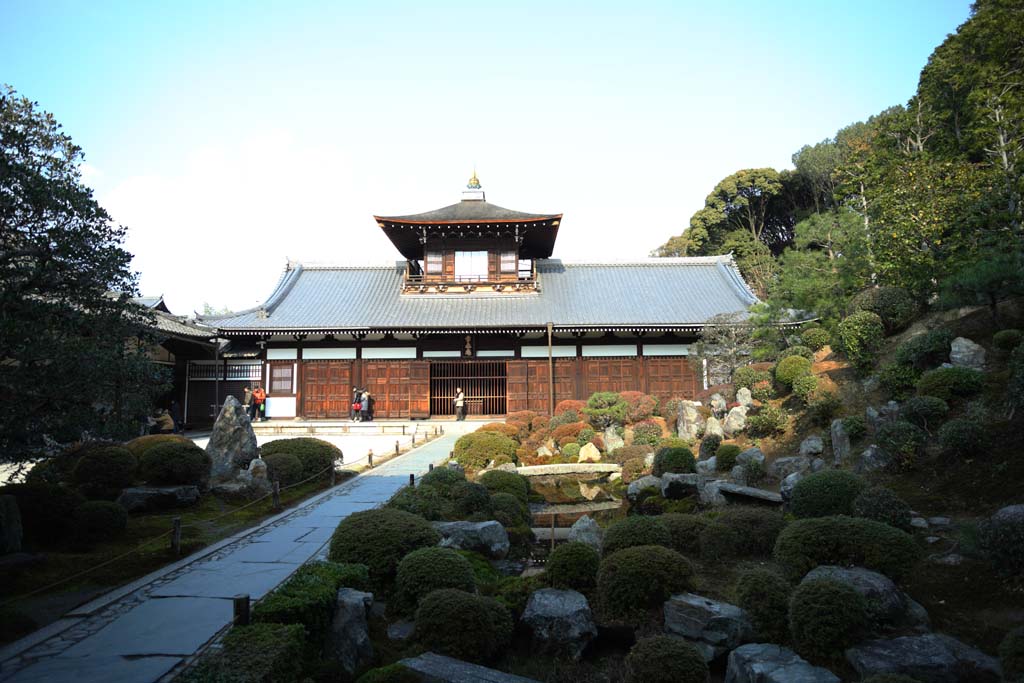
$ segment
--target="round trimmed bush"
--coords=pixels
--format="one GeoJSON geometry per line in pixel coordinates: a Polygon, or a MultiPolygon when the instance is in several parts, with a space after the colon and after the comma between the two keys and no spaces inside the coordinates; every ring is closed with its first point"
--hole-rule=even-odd
{"type": "Polygon", "coordinates": [[[590,443],[597,435],[594,429],[590,427],[585,427],[579,434],[577,437],[577,444],[581,447],[588,443],[590,443]]]}
{"type": "Polygon", "coordinates": [[[1024,342],[1024,332],[1018,329],[1006,329],[996,332],[993,336],[993,343],[995,347],[1003,351],[1012,351],[1024,342]]]}
{"type": "Polygon", "coordinates": [[[513,472],[498,470],[491,470],[486,472],[478,479],[478,483],[482,484],[492,493],[508,493],[514,495],[524,503],[528,502],[530,488],[529,479],[513,472]]]}
{"type": "Polygon", "coordinates": [[[906,327],[914,318],[919,310],[916,302],[907,290],[900,287],[888,286],[883,286],[863,291],[851,299],[850,306],[851,311],[871,311],[879,316],[883,324],[887,334],[892,334],[906,327]]]}
{"type": "Polygon", "coordinates": [[[0,495],[13,495],[16,500],[21,518],[25,541],[33,546],[45,546],[64,540],[74,529],[74,510],[85,502],[85,498],[76,490],[58,485],[30,483],[6,485],[0,488],[0,495]]]}
{"type": "Polygon", "coordinates": [[[683,555],[693,555],[700,552],[700,534],[711,522],[704,516],[695,514],[675,513],[668,513],[658,516],[659,521],[668,529],[671,539],[671,548],[683,555]]]}
{"type": "Polygon", "coordinates": [[[637,479],[648,474],[648,469],[645,457],[634,457],[622,463],[622,470],[621,475],[623,483],[628,484],[637,479]]]}
{"type": "Polygon", "coordinates": [[[422,646],[431,651],[459,659],[477,662],[486,662],[510,645],[512,626],[511,616],[505,608],[494,601],[454,589],[440,589],[432,592],[421,599],[415,617],[415,638],[422,646]]]}
{"type": "Polygon", "coordinates": [[[891,490],[882,486],[873,486],[862,491],[853,502],[852,512],[854,516],[881,522],[905,531],[911,531],[911,507],[891,490]]]}
{"type": "Polygon", "coordinates": [[[811,400],[812,396],[818,387],[818,381],[817,377],[811,374],[807,374],[798,377],[793,380],[792,387],[792,391],[793,395],[806,404],[811,400]]]}
{"type": "Polygon", "coordinates": [[[812,328],[801,333],[801,340],[803,344],[812,350],[817,351],[830,343],[830,335],[824,328],[812,328]]]}
{"type": "Polygon", "coordinates": [[[97,542],[111,540],[123,534],[127,527],[128,519],[128,514],[124,507],[115,502],[107,501],[87,501],[74,510],[74,522],[76,538],[89,542],[97,542]]]}
{"type": "Polygon", "coordinates": [[[869,368],[874,363],[875,355],[885,336],[884,326],[881,318],[875,313],[868,311],[858,311],[841,321],[838,327],[838,334],[842,349],[851,363],[862,370],[869,368]]]}
{"type": "Polygon", "coordinates": [[[765,404],[759,408],[757,412],[747,417],[747,431],[752,436],[769,436],[779,433],[784,432],[788,423],[788,415],[779,408],[770,404],[765,404]]]}
{"type": "Polygon", "coordinates": [[[372,669],[368,671],[356,679],[356,683],[417,683],[421,680],[419,674],[397,663],[372,669]]]}
{"type": "Polygon", "coordinates": [[[654,446],[659,442],[662,437],[662,428],[660,424],[652,420],[644,420],[633,425],[633,444],[654,446]]]}
{"type": "Polygon", "coordinates": [[[954,399],[973,396],[981,392],[984,387],[984,375],[980,371],[964,367],[944,367],[926,371],[919,379],[917,385],[917,394],[924,396],[935,396],[948,402],[954,399]]]}
{"type": "Polygon", "coordinates": [[[442,520],[447,509],[447,500],[437,488],[422,485],[415,487],[404,487],[395,494],[387,504],[390,507],[420,516],[427,520],[433,521],[442,520]]]}
{"type": "Polygon", "coordinates": [[[700,546],[702,557],[713,559],[748,556],[770,556],[779,533],[785,525],[785,519],[780,512],[760,507],[746,506],[737,506],[721,510],[700,536],[700,546]]]}
{"type": "Polygon", "coordinates": [[[464,518],[479,514],[489,515],[492,511],[490,493],[485,486],[473,482],[463,481],[452,486],[449,495],[452,513],[460,518],[464,518]]]}
{"type": "Polygon", "coordinates": [[[819,565],[859,566],[882,573],[897,581],[909,574],[919,559],[920,553],[918,546],[909,534],[886,524],[867,519],[841,516],[799,519],[787,525],[778,536],[773,553],[774,558],[785,570],[789,578],[797,580],[819,565]]]}
{"type": "Polygon", "coordinates": [[[449,548],[431,547],[416,550],[405,556],[399,563],[396,570],[395,593],[396,606],[401,613],[413,613],[421,599],[434,590],[450,588],[470,593],[475,592],[476,587],[473,569],[469,561],[455,550],[449,548]]]}
{"type": "Polygon", "coordinates": [[[938,431],[937,438],[941,452],[944,456],[964,459],[984,453],[988,449],[990,444],[989,431],[976,420],[967,418],[958,418],[946,422],[938,431]]]}
{"type": "Polygon", "coordinates": [[[927,439],[927,434],[917,426],[904,420],[898,420],[894,422],[887,422],[880,426],[876,434],[877,445],[892,458],[889,467],[895,471],[904,471],[913,467],[919,456],[923,452],[927,439]]]}
{"type": "Polygon", "coordinates": [[[633,646],[626,658],[626,683],[705,683],[708,678],[708,667],[701,654],[694,645],[682,639],[668,636],[655,636],[641,639],[633,646]]]}
{"type": "Polygon", "coordinates": [[[672,595],[695,589],[693,567],[687,559],[678,553],[665,547],[654,545],[645,545],[626,548],[605,557],[600,564],[597,582],[597,603],[601,612],[609,619],[616,621],[627,621],[643,615],[648,609],[660,606],[672,595]]]}
{"type": "Polygon", "coordinates": [[[916,367],[919,371],[942,364],[949,359],[950,345],[955,336],[949,330],[938,328],[914,337],[900,344],[897,348],[894,356],[896,363],[916,367]]]}
{"type": "Polygon", "coordinates": [[[166,442],[151,447],[143,454],[139,466],[140,477],[150,485],[198,485],[209,477],[212,461],[207,453],[193,443],[166,442]]]}
{"type": "Polygon", "coordinates": [[[1004,680],[1014,683],[1024,680],[1024,627],[1018,627],[1009,632],[1000,643],[998,651],[1003,670],[1004,680]]]}
{"type": "Polygon", "coordinates": [[[754,385],[762,381],[772,382],[772,373],[767,370],[758,370],[748,366],[744,366],[734,370],[732,378],[733,385],[737,388],[747,388],[753,390],[754,385]]]}
{"type": "Polygon", "coordinates": [[[326,441],[310,437],[298,437],[273,441],[262,446],[260,450],[263,457],[271,454],[282,453],[289,453],[297,457],[302,465],[302,480],[319,475],[329,477],[329,471],[335,463],[343,461],[343,453],[338,447],[326,441]]]}
{"type": "Polygon", "coordinates": [[[828,579],[817,579],[803,582],[794,591],[790,602],[789,617],[792,640],[796,651],[808,659],[831,661],[839,659],[848,647],[858,642],[862,636],[868,632],[869,622],[866,600],[850,586],[828,579]]]}
{"type": "Polygon", "coordinates": [[[606,556],[629,547],[659,545],[667,548],[672,546],[672,540],[668,530],[658,517],[636,515],[617,520],[605,530],[602,547],[602,554],[606,556]]]}
{"type": "Polygon", "coordinates": [[[787,642],[789,636],[788,625],[788,612],[792,589],[788,581],[775,572],[761,568],[753,568],[741,572],[738,577],[735,590],[736,604],[747,612],[760,642],[783,644],[787,642]]]}
{"type": "Polygon", "coordinates": [[[643,459],[654,451],[653,447],[640,445],[631,445],[629,446],[623,446],[605,454],[603,460],[616,463],[621,464],[634,459],[643,459]]]}
{"type": "Polygon", "coordinates": [[[810,360],[798,355],[793,355],[779,361],[775,368],[775,379],[781,384],[787,387],[792,387],[794,381],[799,377],[810,374],[812,365],[810,360]]]}
{"type": "Polygon", "coordinates": [[[1005,576],[1024,576],[1024,522],[1018,517],[1012,516],[994,517],[984,521],[978,526],[978,540],[981,550],[992,563],[997,572],[1005,576]]]}
{"type": "Polygon", "coordinates": [[[925,430],[929,430],[939,425],[945,418],[949,410],[948,404],[940,398],[932,396],[913,396],[900,406],[900,417],[905,420],[925,430]]]}
{"type": "Polygon", "coordinates": [[[719,471],[731,471],[735,465],[738,455],[742,452],[739,446],[732,444],[722,444],[715,453],[716,463],[716,469],[719,471]]]}
{"type": "Polygon", "coordinates": [[[693,473],[696,469],[696,464],[694,456],[691,450],[685,447],[675,447],[673,448],[661,448],[655,454],[652,471],[653,475],[659,477],[667,473],[693,473]]]}
{"type": "Polygon", "coordinates": [[[776,396],[773,382],[770,380],[756,382],[751,388],[751,392],[752,398],[763,403],[765,403],[777,397],[776,396]]]}
{"type": "Polygon", "coordinates": [[[581,542],[569,542],[557,546],[548,557],[545,567],[545,574],[553,588],[576,590],[587,594],[595,587],[600,563],[599,553],[589,545],[581,542]]]}
{"type": "Polygon", "coordinates": [[[499,492],[491,495],[491,506],[495,520],[507,528],[512,528],[531,524],[532,517],[526,504],[520,499],[509,493],[499,492]]]}
{"type": "Polygon", "coordinates": [[[510,424],[497,422],[492,422],[479,427],[477,431],[484,432],[495,432],[504,435],[519,442],[520,428],[514,424],[510,424]]]}
{"type": "Polygon", "coordinates": [[[561,454],[564,458],[573,459],[578,458],[581,448],[580,444],[576,442],[571,442],[561,447],[561,454]]]}
{"type": "Polygon", "coordinates": [[[436,546],[440,539],[438,532],[423,517],[388,507],[352,513],[340,523],[332,535],[329,552],[329,559],[335,562],[364,564],[369,568],[371,578],[377,586],[387,585],[394,577],[398,564],[405,555],[417,549],[436,546]]]}
{"type": "Polygon", "coordinates": [[[465,468],[477,470],[482,469],[491,461],[501,457],[506,457],[511,463],[516,461],[517,442],[509,437],[495,432],[473,432],[462,436],[456,441],[454,448],[454,460],[465,468]]]}
{"type": "Polygon", "coordinates": [[[879,373],[879,383],[893,399],[902,400],[913,394],[921,372],[913,366],[896,363],[887,363],[882,366],[879,373]]]}
{"type": "Polygon", "coordinates": [[[290,453],[283,452],[266,454],[262,457],[267,466],[268,478],[272,481],[278,481],[282,487],[301,481],[303,470],[302,464],[298,457],[290,453]]]}
{"type": "Polygon", "coordinates": [[[135,478],[138,462],[132,452],[123,447],[111,446],[89,448],[78,461],[73,470],[73,479],[83,493],[88,497],[97,497],[101,498],[116,497],[120,490],[131,485],[135,478]]]}
{"type": "Polygon", "coordinates": [[[436,489],[443,495],[447,496],[454,485],[467,480],[462,470],[448,467],[437,467],[424,474],[420,479],[420,487],[431,487],[436,489]]]}
{"type": "Polygon", "coordinates": [[[812,361],[813,361],[813,351],[808,346],[800,345],[795,345],[785,348],[777,354],[777,360],[781,361],[786,358],[793,356],[800,356],[812,361]]]}
{"type": "Polygon", "coordinates": [[[824,517],[834,515],[852,515],[854,501],[868,484],[860,477],[845,470],[830,469],[810,474],[798,482],[793,490],[790,508],[794,515],[801,518],[824,517]]]}
{"type": "Polygon", "coordinates": [[[164,443],[173,442],[191,442],[191,440],[184,436],[179,434],[152,434],[138,437],[127,442],[124,446],[134,454],[137,459],[141,459],[142,455],[153,446],[164,443]]]}
{"type": "Polygon", "coordinates": [[[701,440],[699,450],[699,460],[706,460],[716,455],[717,451],[720,447],[723,439],[717,434],[706,434],[701,440]]]}

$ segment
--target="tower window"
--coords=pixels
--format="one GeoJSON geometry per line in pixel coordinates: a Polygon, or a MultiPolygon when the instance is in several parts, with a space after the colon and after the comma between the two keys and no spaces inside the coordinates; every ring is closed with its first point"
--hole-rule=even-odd
{"type": "Polygon", "coordinates": [[[465,282],[482,282],[488,279],[488,251],[455,251],[455,277],[456,281],[465,282]]]}

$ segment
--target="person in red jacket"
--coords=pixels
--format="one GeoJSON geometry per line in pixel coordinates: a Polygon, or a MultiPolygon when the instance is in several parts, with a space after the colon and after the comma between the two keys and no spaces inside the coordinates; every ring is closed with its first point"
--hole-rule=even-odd
{"type": "Polygon", "coordinates": [[[261,384],[258,384],[252,395],[252,399],[254,403],[254,411],[257,419],[260,421],[266,420],[265,409],[266,393],[261,384]]]}

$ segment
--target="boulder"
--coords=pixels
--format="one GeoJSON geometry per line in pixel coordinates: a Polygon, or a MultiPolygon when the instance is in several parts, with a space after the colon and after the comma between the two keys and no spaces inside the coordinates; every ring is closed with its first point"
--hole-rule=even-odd
{"type": "Polygon", "coordinates": [[[588,501],[595,501],[596,499],[606,497],[605,491],[598,484],[591,484],[581,481],[578,484],[580,497],[588,501]]]}
{"type": "Polygon", "coordinates": [[[11,495],[0,495],[0,555],[20,552],[23,536],[23,528],[19,509],[15,496],[11,495]]]}
{"type": "Polygon", "coordinates": [[[726,437],[722,426],[719,420],[713,416],[708,418],[705,423],[704,432],[705,435],[715,435],[721,438],[726,437]]]}
{"type": "Polygon", "coordinates": [[[386,632],[388,639],[394,641],[408,641],[413,637],[415,629],[415,622],[404,620],[399,620],[388,625],[386,632]]]}
{"type": "Polygon", "coordinates": [[[729,655],[725,679],[725,683],[840,683],[840,678],[826,669],[811,665],[791,650],[774,644],[746,644],[734,649],[729,655]]]}
{"type": "Polygon", "coordinates": [[[749,408],[743,406],[736,406],[729,411],[722,424],[723,433],[731,437],[741,432],[746,426],[746,416],[749,408]]]}
{"type": "Polygon", "coordinates": [[[753,403],[753,399],[752,394],[749,388],[743,387],[736,391],[736,401],[742,406],[749,408],[753,403]]]}
{"type": "Polygon", "coordinates": [[[568,541],[572,541],[585,543],[600,552],[603,541],[603,531],[596,521],[588,515],[584,515],[575,522],[571,527],[568,533],[568,541]]]}
{"type": "MultiPolygon", "coordinates": [[[[680,401],[677,413],[677,434],[679,437],[695,441],[704,426],[705,422],[703,417],[697,409],[701,404],[697,401],[680,401]]],[[[606,447],[608,447],[608,443],[606,439],[606,447]]]]}
{"type": "Polygon", "coordinates": [[[502,471],[515,472],[517,468],[514,463],[502,463],[494,468],[495,470],[502,471]]]}
{"type": "Polygon", "coordinates": [[[575,660],[579,660],[588,643],[597,635],[597,629],[587,599],[577,591],[546,588],[532,592],[522,616],[522,622],[531,630],[533,646],[537,651],[552,654],[566,654],[575,660]]]}
{"type": "Polygon", "coordinates": [[[803,578],[802,582],[818,579],[829,579],[849,586],[864,598],[868,606],[869,616],[874,624],[883,629],[892,630],[909,630],[920,633],[927,632],[929,628],[929,619],[925,609],[912,600],[887,577],[879,573],[858,567],[844,567],[824,565],[813,569],[803,578]]]}
{"type": "Polygon", "coordinates": [[[266,462],[261,457],[251,460],[248,466],[248,473],[253,480],[268,480],[268,470],[266,462]]]}
{"type": "Polygon", "coordinates": [[[807,473],[810,468],[811,462],[810,458],[803,456],[793,456],[789,457],[778,458],[769,465],[768,470],[769,475],[780,480],[795,472],[799,472],[803,474],[807,473]]]}
{"type": "Polygon", "coordinates": [[[690,473],[666,473],[661,478],[661,495],[667,499],[681,499],[690,495],[698,493],[701,482],[701,475],[690,473]]]}
{"type": "Polygon", "coordinates": [[[719,393],[715,393],[710,397],[709,404],[713,414],[715,417],[720,419],[725,413],[728,405],[726,399],[719,393]]]}
{"type": "Polygon", "coordinates": [[[876,445],[872,444],[863,451],[858,461],[855,463],[854,470],[859,473],[872,472],[884,469],[890,465],[892,459],[886,452],[876,445]]]}
{"type": "Polygon", "coordinates": [[[577,462],[588,462],[595,463],[601,461],[601,454],[597,447],[588,442],[581,447],[578,457],[577,462]]]}
{"type": "Polygon", "coordinates": [[[507,532],[499,522],[492,520],[481,522],[456,521],[452,522],[435,522],[433,525],[442,536],[439,546],[453,548],[459,550],[468,550],[482,553],[486,556],[499,559],[505,557],[509,550],[510,544],[507,532]]]}
{"type": "Polygon", "coordinates": [[[459,472],[464,474],[464,469],[457,461],[451,460],[446,465],[448,469],[459,472]]]}
{"type": "Polygon", "coordinates": [[[733,483],[744,486],[747,484],[747,469],[742,465],[735,465],[730,472],[730,478],[733,483]]]}
{"type": "Polygon", "coordinates": [[[717,459],[715,455],[705,460],[701,460],[696,463],[696,469],[699,474],[710,475],[714,475],[717,470],[717,459]]]}
{"type": "Polygon", "coordinates": [[[368,628],[368,615],[373,603],[373,594],[348,588],[340,588],[337,593],[333,619],[327,632],[324,653],[326,658],[338,663],[343,671],[350,677],[373,661],[373,651],[368,628]]]}
{"type": "Polygon", "coordinates": [[[991,522],[1002,525],[1018,525],[1024,528],[1024,504],[1017,504],[1015,505],[1005,506],[992,515],[991,522]]]}
{"type": "Polygon", "coordinates": [[[851,439],[843,423],[842,419],[834,419],[831,424],[830,431],[833,455],[833,462],[838,465],[849,457],[851,452],[851,439]]]}
{"type": "Polygon", "coordinates": [[[862,679],[877,674],[889,673],[906,675],[923,683],[998,683],[1001,679],[1001,670],[997,660],[946,635],[930,633],[920,635],[874,640],[861,643],[847,650],[844,657],[862,679]]]}
{"type": "Polygon", "coordinates": [[[415,657],[402,659],[398,663],[414,672],[417,678],[412,679],[432,683],[466,683],[470,682],[491,683],[539,683],[538,681],[488,668],[430,652],[426,652],[415,657]]]}
{"type": "Polygon", "coordinates": [[[552,450],[546,445],[543,445],[536,449],[536,454],[538,457],[549,458],[553,456],[552,450]]]}
{"type": "Polygon", "coordinates": [[[817,435],[812,435],[805,438],[801,443],[799,449],[800,456],[807,457],[809,460],[822,454],[824,450],[824,442],[821,436],[817,435]]]}
{"type": "Polygon", "coordinates": [[[664,629],[666,633],[679,636],[709,646],[700,648],[705,655],[705,659],[709,661],[735,648],[753,636],[753,628],[744,610],[736,606],[691,593],[673,595],[664,605],[664,629]]]}
{"type": "Polygon", "coordinates": [[[722,493],[721,488],[725,483],[717,480],[711,480],[704,483],[698,490],[699,501],[702,506],[707,507],[715,507],[727,505],[728,501],[722,493]]]}
{"type": "Polygon", "coordinates": [[[780,494],[756,487],[746,486],[728,482],[718,482],[718,491],[725,496],[726,500],[733,499],[741,499],[736,502],[747,503],[765,503],[777,505],[781,505],[783,501],[780,494]]]}
{"type": "Polygon", "coordinates": [[[827,467],[827,463],[821,458],[814,458],[811,463],[811,472],[819,472],[827,467]]]}
{"type": "Polygon", "coordinates": [[[652,475],[646,475],[631,482],[627,488],[627,498],[631,501],[635,501],[643,490],[649,488],[656,488],[660,490],[661,486],[661,479],[652,475]]]}
{"type": "Polygon", "coordinates": [[[604,430],[602,438],[607,452],[611,452],[624,446],[624,439],[618,434],[616,426],[612,425],[604,430]]]}
{"type": "Polygon", "coordinates": [[[953,366],[965,367],[981,371],[985,369],[985,361],[986,353],[984,348],[978,344],[967,338],[961,337],[957,337],[951,342],[950,361],[953,366]]]}
{"type": "Polygon", "coordinates": [[[792,496],[792,492],[799,481],[803,479],[805,475],[801,472],[792,472],[783,479],[780,485],[780,494],[784,502],[788,503],[792,496]]]}
{"type": "Polygon", "coordinates": [[[883,424],[887,422],[894,422],[899,419],[899,404],[895,401],[889,401],[885,405],[878,409],[868,406],[865,411],[866,421],[871,428],[876,431],[883,424]]]}
{"type": "Polygon", "coordinates": [[[747,465],[755,462],[760,465],[765,466],[766,458],[763,452],[758,447],[753,447],[743,451],[737,456],[736,461],[737,465],[747,465]]]}
{"type": "Polygon", "coordinates": [[[258,456],[257,441],[249,417],[241,403],[233,396],[228,396],[215,422],[206,450],[212,459],[211,480],[222,481],[231,479],[244,467],[258,456]]]}
{"type": "Polygon", "coordinates": [[[133,487],[124,489],[116,501],[129,512],[154,511],[179,507],[186,507],[197,503],[200,497],[200,492],[197,486],[183,485],[179,486],[155,487],[133,487]]]}

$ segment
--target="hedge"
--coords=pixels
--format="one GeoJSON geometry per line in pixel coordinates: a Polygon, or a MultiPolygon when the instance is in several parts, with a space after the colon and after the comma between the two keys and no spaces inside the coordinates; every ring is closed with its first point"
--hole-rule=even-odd
{"type": "Polygon", "coordinates": [[[949,330],[939,328],[914,337],[900,344],[893,355],[897,364],[916,367],[919,371],[940,365],[949,359],[950,348],[954,335],[949,330]]]}
{"type": "Polygon", "coordinates": [[[693,555],[699,553],[700,549],[699,541],[701,532],[709,525],[710,521],[703,515],[679,513],[669,513],[658,516],[658,520],[668,529],[671,540],[670,548],[683,555],[693,555]]]}
{"type": "Polygon", "coordinates": [[[846,470],[827,469],[809,475],[800,480],[793,489],[790,507],[793,514],[800,518],[821,517],[852,514],[854,500],[867,487],[867,483],[860,477],[846,470]]]}
{"type": "Polygon", "coordinates": [[[602,547],[602,555],[608,555],[633,546],[644,546],[659,545],[667,548],[672,546],[672,538],[667,528],[658,517],[634,515],[618,520],[613,523],[605,530],[602,547]]]}
{"type": "Polygon", "coordinates": [[[75,537],[87,543],[111,540],[123,534],[127,527],[128,521],[128,514],[124,507],[115,502],[107,501],[87,501],[74,510],[74,519],[75,537]]]}
{"type": "Polygon", "coordinates": [[[485,424],[477,429],[478,432],[495,432],[503,435],[518,441],[521,431],[515,424],[511,424],[496,422],[485,424]]]}
{"type": "Polygon", "coordinates": [[[917,382],[917,395],[937,397],[948,402],[954,399],[973,396],[981,392],[984,387],[984,375],[980,371],[964,367],[944,367],[925,372],[917,382]]]}
{"type": "Polygon", "coordinates": [[[978,543],[982,551],[991,562],[998,573],[1008,577],[1024,575],[1024,524],[1019,517],[1015,518],[986,519],[978,526],[978,543]]]}
{"type": "Polygon", "coordinates": [[[407,554],[420,548],[436,546],[440,539],[438,532],[422,517],[400,510],[388,508],[381,508],[352,513],[341,522],[332,535],[329,552],[329,559],[336,562],[366,564],[371,580],[376,587],[386,586],[392,581],[399,562],[407,554]]]}
{"type": "Polygon", "coordinates": [[[888,488],[881,486],[873,486],[862,491],[853,502],[852,513],[855,517],[860,517],[884,523],[901,530],[910,532],[911,528],[911,509],[908,504],[888,488]]]}
{"type": "Polygon", "coordinates": [[[902,400],[913,394],[921,372],[913,366],[896,363],[888,363],[881,366],[879,373],[879,383],[894,400],[902,400]]]}
{"type": "Polygon", "coordinates": [[[425,474],[419,479],[419,487],[430,487],[436,489],[443,495],[447,496],[455,484],[466,481],[465,473],[460,469],[445,467],[436,467],[425,474]]]}
{"type": "Polygon", "coordinates": [[[694,456],[691,450],[685,447],[677,447],[675,448],[661,448],[655,454],[652,471],[653,475],[659,477],[667,473],[691,473],[696,471],[696,464],[694,456]]]}
{"type": "Polygon", "coordinates": [[[531,524],[532,516],[527,505],[518,498],[508,493],[496,493],[491,495],[491,503],[494,519],[507,528],[512,528],[531,524]]]}
{"type": "Polygon", "coordinates": [[[448,501],[436,487],[426,486],[422,484],[416,487],[402,487],[388,502],[386,506],[420,516],[427,520],[436,521],[444,519],[449,509],[448,501]]]}
{"type": "Polygon", "coordinates": [[[448,496],[451,514],[454,518],[465,519],[480,514],[488,517],[492,514],[491,499],[490,493],[485,486],[472,482],[464,481],[456,484],[452,487],[448,496]]]}
{"type": "Polygon", "coordinates": [[[738,557],[766,557],[770,555],[779,534],[785,525],[785,520],[781,513],[760,507],[730,507],[717,514],[700,533],[699,542],[701,557],[706,560],[715,561],[738,557]]]}
{"type": "Polygon", "coordinates": [[[695,589],[693,566],[687,559],[678,553],[665,547],[654,545],[642,545],[627,548],[611,554],[602,559],[597,577],[597,603],[599,611],[606,619],[621,622],[630,622],[642,617],[649,608],[660,607],[671,595],[695,589]]]}
{"type": "Polygon", "coordinates": [[[205,654],[194,667],[186,671],[180,679],[184,683],[296,683],[303,679],[303,657],[306,638],[306,631],[301,624],[286,625],[274,623],[259,623],[248,626],[235,627],[225,636],[222,649],[205,654]]]}
{"type": "Polygon", "coordinates": [[[600,561],[599,553],[590,545],[580,542],[569,542],[557,546],[548,557],[545,567],[545,575],[553,588],[568,589],[588,593],[595,588],[600,561]]]}
{"type": "Polygon", "coordinates": [[[759,642],[767,642],[784,645],[789,639],[788,614],[792,585],[778,574],[765,568],[753,568],[741,572],[738,576],[735,591],[737,605],[747,612],[754,628],[759,642]]]}
{"type": "Polygon", "coordinates": [[[184,442],[193,443],[187,437],[177,434],[153,434],[138,437],[127,442],[124,446],[133,453],[137,459],[141,459],[142,455],[151,448],[159,444],[171,442],[176,442],[180,443],[184,442]]]}
{"type": "Polygon", "coordinates": [[[343,461],[343,453],[337,446],[321,439],[309,437],[299,437],[272,441],[260,448],[262,456],[279,453],[289,453],[296,456],[302,464],[302,474],[301,479],[308,479],[319,474],[325,477],[331,476],[329,471],[335,463],[343,461]]]}
{"type": "Polygon", "coordinates": [[[969,418],[957,418],[949,421],[942,425],[937,434],[937,439],[942,455],[953,458],[968,459],[987,452],[991,442],[989,429],[981,424],[978,420],[969,418]]]}
{"type": "Polygon", "coordinates": [[[272,481],[278,481],[281,486],[286,486],[302,480],[303,467],[299,458],[290,452],[264,454],[263,459],[267,466],[268,478],[272,481]]]}
{"type": "Polygon", "coordinates": [[[869,620],[867,602],[858,592],[848,585],[829,579],[817,579],[801,583],[793,592],[789,612],[790,628],[794,647],[799,654],[810,659],[820,661],[839,661],[846,648],[860,641],[868,631],[869,620]]]}
{"type": "Polygon", "coordinates": [[[473,432],[462,436],[457,440],[454,449],[454,459],[465,468],[478,470],[483,468],[492,460],[503,457],[512,462],[516,461],[517,442],[509,437],[493,432],[473,432]]]}
{"type": "Polygon", "coordinates": [[[85,496],[92,498],[115,498],[122,489],[131,486],[135,478],[138,467],[138,462],[134,454],[126,448],[114,446],[104,446],[88,449],[75,465],[73,472],[73,479],[85,496]]]}
{"type": "Polygon", "coordinates": [[[74,511],[86,501],[80,493],[72,489],[58,485],[46,484],[12,484],[0,487],[0,495],[13,495],[16,499],[20,514],[26,544],[34,546],[46,546],[61,542],[74,531],[75,522],[74,511]]]}
{"type": "Polygon", "coordinates": [[[683,639],[667,636],[654,636],[640,639],[633,647],[625,659],[627,683],[706,683],[709,675],[708,667],[703,657],[694,645],[683,639]]]}
{"type": "Polygon", "coordinates": [[[486,662],[510,646],[513,627],[512,619],[508,609],[493,599],[484,598],[454,589],[442,589],[431,592],[422,599],[415,616],[415,638],[424,647],[430,651],[459,659],[477,662],[486,662]]]}
{"type": "Polygon", "coordinates": [[[794,345],[784,349],[778,353],[776,358],[780,361],[791,356],[800,356],[809,360],[813,361],[814,354],[812,349],[807,346],[801,345],[794,345]]]}
{"type": "Polygon", "coordinates": [[[932,396],[914,396],[905,401],[900,407],[899,417],[927,431],[939,425],[945,418],[949,411],[949,406],[943,399],[932,396]]]}
{"type": "Polygon", "coordinates": [[[904,420],[898,420],[894,422],[886,422],[879,427],[876,434],[877,445],[891,458],[889,468],[894,471],[903,471],[914,467],[919,457],[923,452],[928,437],[924,431],[915,425],[904,420]]]}
{"type": "Polygon", "coordinates": [[[145,451],[140,461],[139,468],[140,477],[150,485],[199,485],[209,478],[212,462],[210,456],[202,449],[190,442],[166,442],[153,446],[145,451]]]}
{"type": "Polygon", "coordinates": [[[910,535],[886,524],[867,519],[839,516],[796,520],[786,526],[778,536],[773,553],[774,559],[783,567],[790,578],[796,580],[802,577],[810,570],[820,565],[859,566],[882,573],[897,581],[908,575],[920,558],[920,549],[910,535]]]}
{"type": "Polygon", "coordinates": [[[414,613],[421,599],[434,590],[447,588],[456,589],[470,593],[477,589],[473,570],[470,561],[451,548],[431,547],[413,551],[404,557],[398,564],[396,575],[393,609],[398,613],[414,613]]]}

